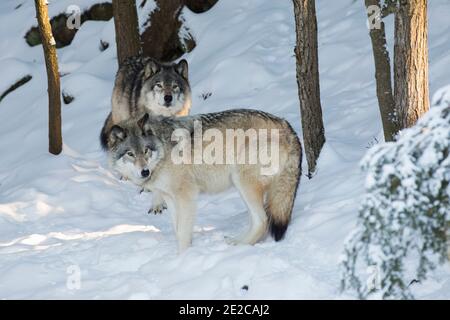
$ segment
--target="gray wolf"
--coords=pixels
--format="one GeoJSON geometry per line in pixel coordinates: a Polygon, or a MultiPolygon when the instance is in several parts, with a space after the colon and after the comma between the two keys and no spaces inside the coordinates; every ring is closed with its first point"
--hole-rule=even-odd
{"type": "Polygon", "coordinates": [[[102,147],[105,148],[107,143],[106,138],[109,131],[113,125],[126,120],[140,117],[147,113],[155,115],[170,116],[184,116],[189,114],[191,103],[191,91],[188,76],[188,65],[187,61],[183,59],[177,63],[161,63],[149,57],[136,56],[129,58],[120,66],[116,76],[112,97],[112,110],[105,121],[100,137],[102,147]]]}
{"type": "MultiPolygon", "coordinates": [[[[267,113],[254,110],[238,109],[221,112],[174,118],[154,117],[147,114],[137,121],[117,124],[112,128],[108,141],[111,166],[116,170],[135,177],[133,181],[150,191],[157,192],[167,204],[171,212],[180,252],[186,249],[191,243],[193,225],[196,213],[196,197],[202,193],[217,193],[235,187],[247,205],[251,219],[251,224],[249,230],[237,238],[228,238],[228,242],[234,243],[254,244],[265,236],[268,230],[276,241],[282,240],[290,221],[294,202],[301,175],[302,150],[300,142],[295,132],[287,121],[267,113]],[[178,163],[175,155],[179,155],[180,137],[174,138],[174,132],[184,131],[188,133],[186,141],[196,141],[196,125],[201,122],[201,134],[205,135],[212,130],[218,135],[214,141],[217,148],[214,153],[218,154],[218,149],[227,155],[232,154],[228,160],[235,160],[243,155],[246,160],[246,153],[250,147],[255,145],[259,148],[264,142],[259,135],[247,135],[238,145],[219,139],[220,134],[226,137],[229,130],[270,130],[278,133],[279,139],[275,140],[271,134],[265,143],[271,148],[278,143],[277,153],[270,156],[279,156],[279,166],[273,174],[261,174],[262,164],[258,162],[249,164],[238,161],[178,163]],[[132,146],[137,139],[140,145],[145,146],[143,160],[138,160],[138,155],[132,146]]],[[[200,143],[206,154],[213,142],[203,137],[200,143]]],[[[195,154],[195,147],[187,152],[195,154]]]]}
{"type": "MultiPolygon", "coordinates": [[[[109,165],[113,170],[121,175],[121,179],[125,179],[144,189],[144,184],[146,180],[150,175],[151,163],[155,154],[152,150],[156,148],[142,133],[142,129],[137,126],[135,119],[129,119],[120,123],[121,127],[115,125],[109,130],[105,148],[108,154],[109,165]]],[[[153,194],[152,206],[148,213],[160,213],[167,208],[165,203],[159,193],[156,190],[153,194]]]]}

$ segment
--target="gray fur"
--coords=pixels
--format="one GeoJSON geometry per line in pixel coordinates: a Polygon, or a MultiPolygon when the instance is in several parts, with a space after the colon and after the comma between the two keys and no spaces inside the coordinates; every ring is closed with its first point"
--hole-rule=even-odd
{"type": "Polygon", "coordinates": [[[108,132],[113,125],[130,119],[135,119],[140,117],[147,113],[169,117],[170,116],[181,116],[188,115],[191,107],[191,91],[188,76],[188,65],[185,59],[177,63],[161,63],[149,57],[136,56],[128,58],[120,67],[117,73],[111,101],[112,105],[112,110],[105,121],[100,138],[103,149],[107,149],[106,143],[108,132]]]}
{"type": "MultiPolygon", "coordinates": [[[[239,109],[221,112],[182,117],[145,116],[141,120],[124,122],[119,125],[132,134],[140,137],[133,138],[153,145],[155,156],[146,160],[146,166],[151,172],[150,177],[138,183],[147,190],[154,192],[165,201],[174,214],[174,223],[180,251],[184,250],[191,244],[192,230],[196,209],[196,197],[202,193],[215,193],[224,191],[233,186],[238,189],[249,209],[251,223],[249,231],[228,242],[253,244],[263,238],[268,229],[277,242],[282,239],[289,224],[301,174],[302,151],[300,142],[295,132],[287,121],[262,111],[245,109],[239,109]],[[272,175],[261,174],[262,163],[250,164],[228,163],[216,164],[197,163],[193,164],[174,164],[171,155],[176,142],[172,141],[172,133],[177,129],[186,129],[193,136],[196,119],[201,121],[202,130],[215,129],[224,134],[228,129],[265,129],[269,130],[276,129],[279,133],[279,153],[280,165],[277,171],[272,175]]],[[[124,176],[127,172],[121,171],[122,167],[116,165],[119,149],[112,148],[108,151],[112,166],[124,176]]],[[[110,140],[129,147],[133,144],[116,138],[119,132],[111,131],[110,140]]],[[[221,145],[226,153],[231,149],[225,144],[221,145]]],[[[209,142],[203,142],[203,147],[207,146],[209,142]]],[[[267,143],[272,144],[271,138],[267,143]]]]}
{"type": "Polygon", "coordinates": [[[174,116],[180,113],[187,114],[190,107],[191,93],[188,77],[188,66],[186,61],[182,59],[179,63],[167,64],[161,63],[151,58],[138,56],[127,59],[119,69],[116,78],[112,99],[113,119],[115,124],[130,118],[136,118],[141,116],[147,112],[156,115],[174,116]],[[173,101],[169,104],[159,97],[157,93],[162,93],[162,96],[169,95],[173,97],[173,101]],[[118,111],[116,116],[114,111],[118,111]]]}

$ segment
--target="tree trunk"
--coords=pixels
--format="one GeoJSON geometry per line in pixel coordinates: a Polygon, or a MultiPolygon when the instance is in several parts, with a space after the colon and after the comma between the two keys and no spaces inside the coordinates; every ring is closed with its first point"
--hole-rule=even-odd
{"type": "Polygon", "coordinates": [[[398,132],[399,128],[395,110],[395,106],[392,87],[390,59],[386,39],[385,26],[381,16],[381,5],[380,0],[365,0],[365,3],[369,19],[370,34],[372,46],[375,65],[376,89],[383,128],[385,141],[393,141],[395,136],[398,132]],[[376,7],[379,11],[379,15],[375,17],[374,22],[377,24],[370,25],[371,19],[376,12],[371,9],[376,7]]]}
{"type": "Polygon", "coordinates": [[[401,128],[405,128],[413,126],[417,121],[419,117],[429,110],[428,64],[427,23],[427,0],[400,0],[400,4],[395,15],[395,46],[394,71],[395,83],[394,87],[396,109],[399,115],[399,120],[401,128]]]}
{"type": "MultiPolygon", "coordinates": [[[[184,21],[180,16],[182,11],[185,6],[190,10],[196,13],[202,13],[209,10],[216,4],[218,0],[155,0],[156,5],[156,9],[151,12],[145,25],[146,29],[141,35],[143,51],[144,55],[152,57],[160,61],[167,62],[171,62],[177,59],[187,52],[192,51],[196,45],[194,38],[187,28],[182,29],[184,21]]],[[[145,6],[146,1],[142,1],[141,7],[145,6]]]]}
{"type": "Polygon", "coordinates": [[[113,0],[112,2],[113,6],[113,10],[115,29],[117,49],[117,54],[119,65],[121,65],[126,58],[137,55],[141,53],[141,43],[136,5],[135,1],[113,0]]]}
{"type": "Polygon", "coordinates": [[[157,7],[150,15],[149,18],[150,25],[141,35],[143,43],[143,51],[146,56],[150,56],[158,60],[167,62],[172,61],[180,56],[184,53],[181,47],[179,37],[179,31],[182,24],[179,17],[184,4],[184,0],[155,0],[157,7]]]}
{"type": "Polygon", "coordinates": [[[35,0],[36,13],[42,41],[44,53],[47,72],[48,84],[49,108],[49,152],[56,155],[62,151],[61,115],[61,105],[60,80],[58,70],[58,64],[56,50],[56,43],[53,37],[48,13],[47,2],[46,0],[35,0]]]}
{"type": "Polygon", "coordinates": [[[296,46],[295,50],[297,65],[297,78],[303,133],[304,145],[308,166],[308,176],[311,177],[315,170],[318,157],[325,141],[325,138],[320,97],[319,71],[318,62],[318,51],[317,24],[315,8],[315,0],[293,0],[296,26],[296,46]]]}

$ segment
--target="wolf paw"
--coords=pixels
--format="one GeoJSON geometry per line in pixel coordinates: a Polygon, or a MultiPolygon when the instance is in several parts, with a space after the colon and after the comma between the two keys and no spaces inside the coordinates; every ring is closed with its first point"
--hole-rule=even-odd
{"type": "Polygon", "coordinates": [[[242,243],[240,239],[238,238],[237,238],[230,236],[224,236],[225,242],[230,245],[234,245],[232,246],[238,245],[242,243]]]}
{"type": "Polygon", "coordinates": [[[167,209],[167,208],[166,204],[162,203],[164,204],[159,204],[151,207],[148,212],[150,214],[162,214],[163,211],[167,209]]]}
{"type": "Polygon", "coordinates": [[[226,236],[224,237],[227,244],[228,243],[230,245],[253,245],[258,241],[260,237],[257,235],[247,234],[244,234],[240,235],[236,236],[238,237],[234,237],[226,236]]]}

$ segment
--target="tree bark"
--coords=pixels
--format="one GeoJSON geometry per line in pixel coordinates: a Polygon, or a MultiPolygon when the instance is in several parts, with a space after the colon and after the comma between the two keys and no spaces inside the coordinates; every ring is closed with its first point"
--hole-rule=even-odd
{"type": "Polygon", "coordinates": [[[370,35],[374,59],[375,65],[376,91],[382,122],[385,141],[393,141],[395,136],[398,132],[399,128],[395,110],[395,104],[393,95],[391,75],[391,67],[389,54],[386,40],[385,25],[381,16],[381,5],[380,0],[365,0],[369,21],[370,35]],[[370,9],[375,7],[379,9],[379,15],[376,17],[372,17],[377,12],[370,9]],[[372,18],[375,18],[374,22],[377,24],[370,25],[372,18]]]}
{"type": "Polygon", "coordinates": [[[137,55],[141,53],[141,43],[136,5],[135,1],[113,0],[112,2],[113,6],[113,10],[115,29],[117,49],[117,54],[119,65],[121,65],[126,58],[137,55]]]}
{"type": "Polygon", "coordinates": [[[308,166],[308,176],[311,178],[316,168],[317,161],[321,150],[325,142],[325,138],[320,97],[319,71],[318,60],[318,51],[317,24],[315,8],[315,0],[293,0],[296,26],[296,46],[295,50],[297,65],[297,78],[303,133],[304,145],[308,166]]]}
{"type": "Polygon", "coordinates": [[[143,43],[143,51],[146,56],[149,56],[164,62],[172,61],[180,56],[184,53],[181,48],[179,37],[179,31],[182,24],[179,17],[184,4],[184,0],[155,0],[157,7],[149,16],[150,25],[141,35],[143,43]]]}
{"type": "Polygon", "coordinates": [[[399,115],[399,120],[401,128],[405,128],[413,126],[417,121],[419,117],[429,110],[428,64],[427,4],[427,0],[401,0],[395,15],[395,38],[394,79],[395,77],[394,89],[396,109],[399,115]]]}
{"type": "Polygon", "coordinates": [[[48,14],[47,1],[45,0],[35,0],[36,16],[37,16],[43,47],[47,72],[48,84],[49,110],[49,152],[56,155],[62,152],[61,114],[61,106],[60,79],[58,69],[58,64],[56,50],[56,43],[52,33],[50,22],[48,14]]]}
{"type": "MultiPolygon", "coordinates": [[[[185,6],[190,10],[196,13],[202,13],[209,10],[216,4],[218,0],[155,0],[156,5],[156,9],[151,12],[146,23],[146,30],[141,34],[142,43],[142,47],[144,55],[152,57],[160,61],[167,62],[171,62],[177,59],[187,52],[192,51],[196,45],[194,38],[187,29],[182,30],[184,20],[180,16],[182,11],[185,6]],[[182,35],[179,30],[183,31],[182,35]]],[[[141,3],[141,7],[145,6],[145,1],[141,3]]]]}

